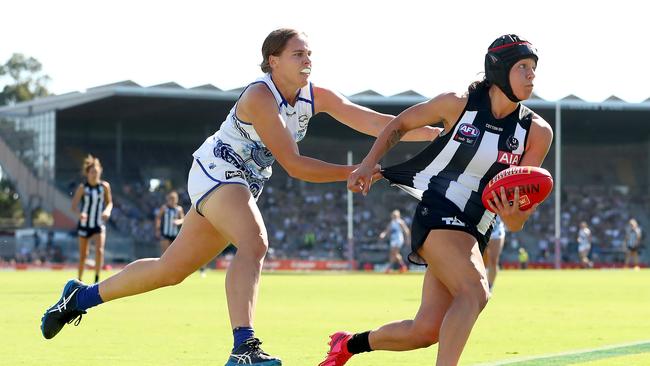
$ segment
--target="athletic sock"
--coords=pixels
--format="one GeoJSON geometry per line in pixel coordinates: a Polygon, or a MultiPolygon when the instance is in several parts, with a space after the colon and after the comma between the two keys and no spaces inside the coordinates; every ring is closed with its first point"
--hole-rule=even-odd
{"type": "Polygon", "coordinates": [[[354,334],[347,343],[347,348],[349,353],[355,354],[372,351],[369,344],[369,335],[370,331],[366,331],[366,332],[354,334]]]}
{"type": "Polygon", "coordinates": [[[94,284],[89,286],[80,288],[77,297],[77,307],[81,310],[85,310],[103,303],[103,301],[99,293],[99,284],[94,284]]]}
{"type": "Polygon", "coordinates": [[[237,348],[240,345],[246,340],[254,337],[254,331],[252,327],[237,327],[233,329],[234,345],[233,350],[237,348]]]}

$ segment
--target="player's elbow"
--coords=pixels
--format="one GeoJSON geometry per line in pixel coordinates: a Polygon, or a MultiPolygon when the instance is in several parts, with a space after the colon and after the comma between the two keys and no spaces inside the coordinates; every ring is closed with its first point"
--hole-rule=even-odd
{"type": "Polygon", "coordinates": [[[304,169],[302,169],[301,158],[298,154],[284,158],[280,163],[285,170],[289,176],[295,179],[300,179],[303,177],[303,173],[304,169]]]}

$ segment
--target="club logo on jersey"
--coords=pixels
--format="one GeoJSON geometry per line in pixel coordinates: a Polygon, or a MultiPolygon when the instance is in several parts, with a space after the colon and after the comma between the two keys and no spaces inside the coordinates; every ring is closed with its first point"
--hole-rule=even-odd
{"type": "Polygon", "coordinates": [[[506,142],[507,147],[511,150],[513,151],[518,149],[519,147],[519,142],[517,138],[512,135],[510,136],[509,136],[506,142]]]}
{"type": "Polygon", "coordinates": [[[521,158],[522,154],[514,154],[510,152],[504,151],[499,151],[498,153],[498,157],[497,162],[508,165],[519,165],[521,158]]]}
{"type": "Polygon", "coordinates": [[[444,217],[440,219],[445,222],[446,225],[458,226],[462,226],[463,227],[467,225],[456,217],[444,217]]]}
{"type": "Polygon", "coordinates": [[[256,145],[251,148],[251,156],[254,162],[259,166],[263,168],[266,168],[272,165],[275,160],[271,152],[268,148],[262,146],[256,145]]]}
{"type": "Polygon", "coordinates": [[[300,128],[301,130],[306,128],[309,120],[309,118],[308,116],[303,114],[298,117],[299,130],[300,128]]]}
{"type": "Polygon", "coordinates": [[[239,171],[226,171],[225,174],[225,178],[228,180],[237,177],[244,179],[244,175],[243,172],[238,170],[239,171]]]}
{"type": "Polygon", "coordinates": [[[470,145],[474,145],[477,139],[480,134],[480,130],[471,124],[464,123],[459,126],[457,133],[454,137],[455,141],[463,143],[470,145]]]}
{"type": "Polygon", "coordinates": [[[421,210],[421,215],[423,216],[427,216],[428,214],[428,209],[427,207],[423,207],[421,210]]]}

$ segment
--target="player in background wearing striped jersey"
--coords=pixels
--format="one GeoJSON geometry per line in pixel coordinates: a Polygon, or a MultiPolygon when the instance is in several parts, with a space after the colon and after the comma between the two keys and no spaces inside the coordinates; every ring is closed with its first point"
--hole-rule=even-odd
{"type": "Polygon", "coordinates": [[[113,207],[111,190],[108,182],[101,180],[102,167],[99,159],[89,154],[84,161],[82,169],[82,173],[85,178],[85,182],[80,184],[74,194],[72,201],[72,210],[79,215],[78,229],[79,251],[78,280],[82,280],[86,259],[89,250],[88,245],[88,241],[93,241],[95,245],[95,282],[98,282],[101,269],[103,265],[104,257],[104,249],[106,238],[106,233],[105,224],[109,218],[113,207]]]}
{"type": "Polygon", "coordinates": [[[169,246],[178,235],[180,226],[182,225],[185,214],[184,213],[183,207],[178,204],[179,198],[177,192],[171,191],[166,196],[166,203],[159,208],[155,220],[155,232],[156,238],[160,240],[161,257],[169,246]]]}
{"type": "MultiPolygon", "coordinates": [[[[481,253],[487,243],[494,214],[486,210],[481,203],[482,190],[491,178],[511,165],[541,166],[552,141],[552,131],[548,123],[519,103],[532,95],[538,56],[531,44],[514,35],[504,35],[491,44],[485,57],[485,79],[470,86],[467,94],[446,93],[407,109],[387,125],[360,166],[348,178],[348,188],[355,192],[367,193],[372,183],[373,168],[390,148],[394,146],[407,131],[441,121],[445,130],[424,150],[410,161],[382,170],[382,174],[392,183],[421,198],[411,226],[412,235],[410,261],[426,265],[420,308],[413,319],[392,322],[374,330],[356,334],[340,331],[330,336],[330,349],[321,366],[343,366],[354,354],[376,350],[403,351],[424,348],[439,342],[436,366],[457,365],[466,342],[478,316],[487,303],[490,295],[481,253]]],[[[519,192],[516,188],[513,206],[508,205],[504,189],[499,197],[495,194],[489,205],[502,219],[510,231],[519,231],[537,206],[525,211],[519,211],[519,192]]]]}
{"type": "MultiPolygon", "coordinates": [[[[121,271],[96,286],[88,286],[72,281],[67,282],[59,301],[47,310],[41,322],[42,335],[48,339],[54,337],[64,325],[85,313],[86,309],[109,301],[150,291],[165,286],[176,285],[221,252],[232,242],[238,249],[226,273],[226,295],[234,342],[227,366],[241,365],[280,366],[281,360],[261,350],[261,341],[254,335],[253,324],[262,265],[269,244],[266,229],[256,201],[272,172],[271,167],[276,158],[289,175],[300,180],[317,183],[344,181],[357,166],[333,164],[301,155],[297,143],[304,138],[312,115],[324,112],[357,131],[376,136],[393,117],[355,104],[338,93],[312,84],[309,80],[312,67],[311,51],[305,34],[292,29],[279,29],[269,33],[262,46],[263,61],[260,68],[266,74],[247,86],[216,133],[206,139],[193,155],[193,164],[188,175],[188,190],[192,203],[178,236],[161,258],[142,259],[129,264],[121,271]]],[[[425,126],[403,137],[413,141],[432,141],[436,134],[436,129],[425,126]]]]}

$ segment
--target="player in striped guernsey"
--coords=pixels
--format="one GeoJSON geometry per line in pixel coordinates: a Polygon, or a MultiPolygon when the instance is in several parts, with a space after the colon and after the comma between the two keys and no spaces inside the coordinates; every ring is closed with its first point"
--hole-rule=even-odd
{"type": "MultiPolygon", "coordinates": [[[[226,292],[231,325],[233,329],[234,347],[226,365],[278,366],[282,361],[262,351],[260,340],[254,336],[253,324],[262,265],[268,246],[267,232],[256,201],[272,172],[271,166],[276,158],[291,177],[310,182],[345,181],[356,166],[332,164],[301,155],[297,143],[305,137],[311,116],[320,112],[326,112],[339,121],[360,132],[376,136],[393,117],[352,103],[344,97],[328,89],[314,85],[308,80],[311,72],[311,52],[305,35],[293,29],[278,29],[268,35],[262,46],[263,61],[261,67],[265,75],[247,86],[216,133],[208,138],[193,154],[194,161],[189,173],[188,188],[192,204],[178,236],[160,259],[144,259],[131,263],[120,272],[95,287],[88,287],[71,281],[64,288],[62,299],[48,310],[42,320],[42,333],[47,338],[53,338],[67,322],[84,313],[86,309],[104,302],[153,290],[160,287],[177,284],[221,252],[231,241],[238,248],[226,274],[226,292]],[[64,307],[75,298],[80,299],[74,307],[64,307]]],[[[406,134],[405,139],[430,142],[436,135],[436,129],[426,126],[406,134]]]]}
{"type": "MultiPolygon", "coordinates": [[[[403,351],[426,347],[439,342],[436,365],[456,365],[478,315],[487,303],[490,294],[481,253],[487,243],[494,214],[486,210],[481,201],[482,190],[493,176],[512,165],[541,166],[552,141],[552,131],[548,123],[520,103],[532,94],[538,56],[532,45],[515,35],[505,35],[494,41],[485,55],[486,79],[471,85],[465,95],[446,93],[405,110],[383,130],[359,168],[349,176],[348,186],[352,191],[367,193],[372,181],[373,168],[385,153],[409,130],[438,122],[444,124],[444,132],[419,154],[407,162],[381,170],[385,178],[421,199],[413,219],[410,261],[426,265],[420,309],[413,319],[390,323],[372,331],[354,334],[339,332],[332,335],[328,355],[320,366],[341,366],[354,354],[374,350],[403,351]]],[[[489,205],[502,219],[510,231],[519,231],[536,207],[520,212],[517,190],[513,206],[508,205],[503,189],[499,197],[495,194],[489,205]]]]}
{"type": "Polygon", "coordinates": [[[161,256],[177,236],[179,232],[180,225],[182,225],[185,214],[182,206],[178,205],[179,198],[177,192],[171,191],[166,196],[166,203],[159,208],[155,221],[155,225],[156,237],[160,240],[161,256]]]}
{"type": "Polygon", "coordinates": [[[95,282],[99,282],[99,275],[103,264],[104,256],[104,247],[106,239],[105,223],[109,218],[113,207],[111,190],[108,182],[101,180],[102,167],[99,159],[89,154],[84,160],[82,172],[86,179],[86,182],[80,184],[74,194],[72,201],[72,210],[79,215],[78,227],[77,231],[79,240],[79,254],[78,279],[81,280],[83,275],[87,254],[88,256],[88,242],[93,241],[95,245],[95,282]]]}

